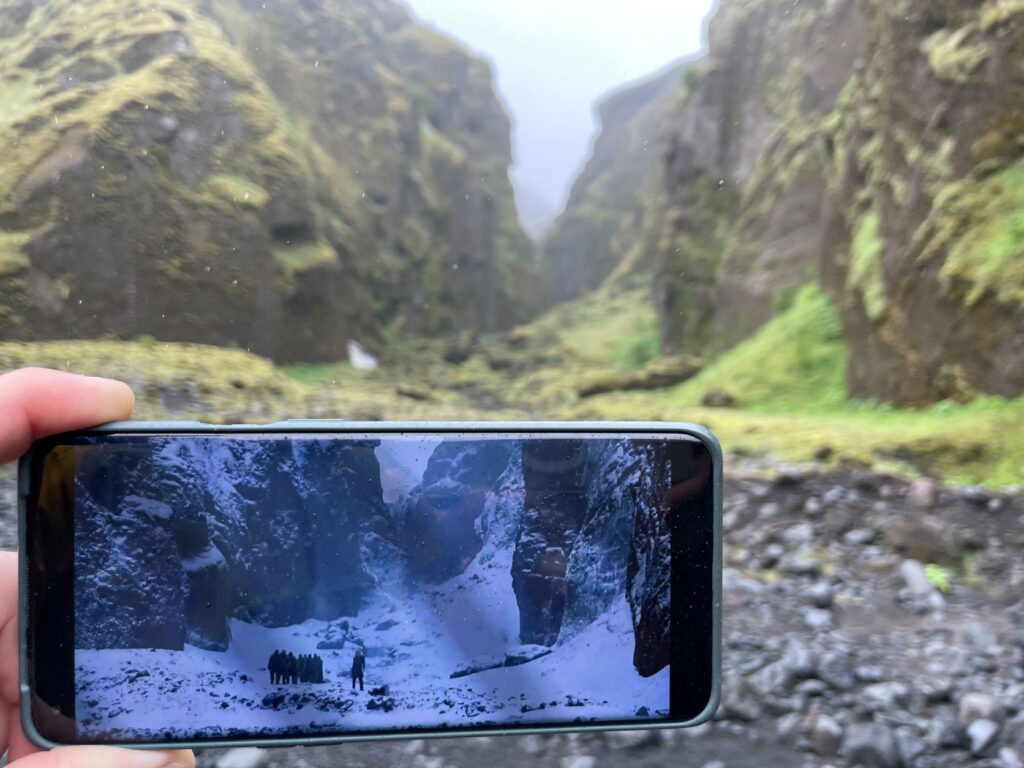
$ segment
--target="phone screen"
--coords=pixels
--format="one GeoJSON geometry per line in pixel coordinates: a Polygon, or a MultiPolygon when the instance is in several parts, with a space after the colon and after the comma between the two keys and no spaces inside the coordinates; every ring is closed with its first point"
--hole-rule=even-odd
{"type": "Polygon", "coordinates": [[[684,435],[471,434],[438,432],[381,434],[94,434],[65,439],[36,455],[29,531],[30,567],[29,648],[35,727],[64,741],[123,743],[290,737],[687,720],[702,712],[711,690],[712,459],[704,443],[684,435]]]}

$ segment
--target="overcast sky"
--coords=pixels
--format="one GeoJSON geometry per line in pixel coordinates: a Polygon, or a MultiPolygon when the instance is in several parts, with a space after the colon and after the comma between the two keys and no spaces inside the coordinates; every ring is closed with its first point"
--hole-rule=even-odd
{"type": "Polygon", "coordinates": [[[591,111],[598,98],[626,82],[640,79],[679,58],[699,50],[704,19],[712,0],[406,0],[418,17],[463,42],[473,52],[491,60],[496,70],[499,93],[514,121],[513,135],[515,162],[512,173],[524,219],[549,218],[560,210],[573,180],[587,156],[596,125],[591,111]]]}

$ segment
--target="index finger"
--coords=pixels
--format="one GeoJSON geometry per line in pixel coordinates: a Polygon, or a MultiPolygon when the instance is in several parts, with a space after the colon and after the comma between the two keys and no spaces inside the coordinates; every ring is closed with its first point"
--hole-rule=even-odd
{"type": "Polygon", "coordinates": [[[102,378],[81,376],[43,368],[25,368],[0,376],[0,464],[12,461],[28,450],[33,440],[53,434],[92,426],[129,417],[134,405],[134,394],[125,383],[102,378]]]}

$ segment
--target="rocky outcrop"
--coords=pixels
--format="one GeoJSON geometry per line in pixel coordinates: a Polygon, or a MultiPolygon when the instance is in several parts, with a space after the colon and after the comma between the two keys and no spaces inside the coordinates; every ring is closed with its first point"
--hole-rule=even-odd
{"type": "Polygon", "coordinates": [[[631,610],[635,635],[634,663],[641,675],[652,675],[670,662],[669,627],[671,554],[665,492],[671,478],[655,444],[626,440],[592,440],[584,441],[531,441],[523,445],[524,508],[512,566],[512,580],[519,607],[522,642],[544,645],[565,641],[600,617],[624,591],[631,610]]]}
{"type": "Polygon", "coordinates": [[[520,636],[523,643],[552,646],[557,639],[566,607],[569,586],[566,577],[568,559],[581,527],[587,517],[588,503],[584,482],[587,462],[587,442],[580,440],[536,440],[523,443],[522,462],[525,495],[521,527],[518,534],[512,566],[512,582],[520,612],[520,636]]]}
{"type": "Polygon", "coordinates": [[[82,647],[146,647],[181,648],[183,642],[214,650],[228,647],[228,618],[281,627],[313,618],[328,620],[355,613],[374,584],[365,565],[376,535],[389,532],[373,444],[307,440],[248,441],[167,438],[150,440],[130,450],[99,446],[88,449],[77,480],[80,500],[93,514],[76,516],[79,550],[101,559],[76,585],[76,611],[92,636],[82,639],[82,647]],[[147,582],[139,582],[134,564],[145,550],[144,559],[155,558],[161,566],[148,571],[147,582]],[[112,604],[130,606],[129,613],[112,618],[106,608],[112,604]],[[328,470],[305,474],[296,470],[312,462],[328,470]],[[91,611],[105,619],[101,622],[90,621],[91,611]]]}
{"type": "Polygon", "coordinates": [[[663,173],[642,229],[655,277],[655,298],[661,322],[664,349],[700,354],[729,347],[759,327],[796,288],[814,276],[821,254],[826,151],[823,129],[862,49],[863,23],[859,6],[854,0],[789,5],[775,2],[721,2],[708,27],[709,52],[668,118],[669,128],[662,150],[663,173]]]}
{"type": "Polygon", "coordinates": [[[655,181],[659,167],[659,143],[665,117],[683,83],[684,76],[692,62],[673,64],[656,76],[606,97],[597,107],[600,130],[587,163],[575,181],[564,211],[550,226],[543,240],[543,264],[552,301],[568,300],[599,286],[623,260],[635,242],[618,232],[628,228],[627,218],[639,215],[644,202],[642,192],[655,181]]]}
{"type": "MultiPolygon", "coordinates": [[[[672,624],[671,593],[672,540],[668,504],[668,492],[672,478],[670,463],[654,444],[638,444],[635,449],[629,482],[619,485],[634,509],[626,575],[627,595],[632,614],[635,637],[633,663],[638,672],[644,676],[653,675],[670,664],[672,657],[671,628],[672,624]]],[[[681,480],[688,479],[679,472],[681,480]]]]}
{"type": "Polygon", "coordinates": [[[24,339],[154,336],[161,339],[237,345],[282,361],[343,359],[348,338],[373,346],[382,323],[417,333],[497,329],[528,316],[533,279],[529,244],[519,227],[507,171],[510,160],[509,122],[493,93],[490,69],[441,36],[417,25],[391,0],[313,0],[298,7],[241,0],[146,4],[53,2],[46,7],[4,0],[0,10],[0,60],[0,89],[5,93],[0,143],[0,337],[24,339]],[[96,34],[116,23],[121,34],[96,34]]]}
{"type": "Polygon", "coordinates": [[[413,571],[417,577],[430,582],[440,582],[462,572],[483,546],[485,532],[480,523],[488,498],[496,492],[498,483],[513,459],[512,452],[519,447],[510,440],[463,441],[443,441],[430,456],[421,482],[401,504],[399,535],[413,571]]]}
{"type": "Polygon", "coordinates": [[[837,112],[830,169],[833,188],[827,234],[824,280],[837,302],[851,354],[850,394],[916,404],[943,399],[964,399],[979,391],[1013,397],[1024,391],[1024,278],[1019,210],[1024,201],[1024,169],[1020,139],[1023,130],[1024,78],[1021,71],[1024,17],[1020,3],[866,3],[866,51],[837,112]]]}

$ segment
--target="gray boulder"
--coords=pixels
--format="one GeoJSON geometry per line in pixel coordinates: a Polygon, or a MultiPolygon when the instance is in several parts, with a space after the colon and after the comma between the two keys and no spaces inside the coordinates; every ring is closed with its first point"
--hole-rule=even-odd
{"type": "Polygon", "coordinates": [[[816,720],[811,733],[810,747],[813,752],[821,756],[832,756],[838,754],[843,739],[843,728],[835,719],[827,715],[819,715],[816,720]]]}
{"type": "Polygon", "coordinates": [[[867,768],[902,768],[897,741],[892,729],[882,723],[857,723],[848,727],[842,742],[840,753],[851,765],[867,768]]]}

